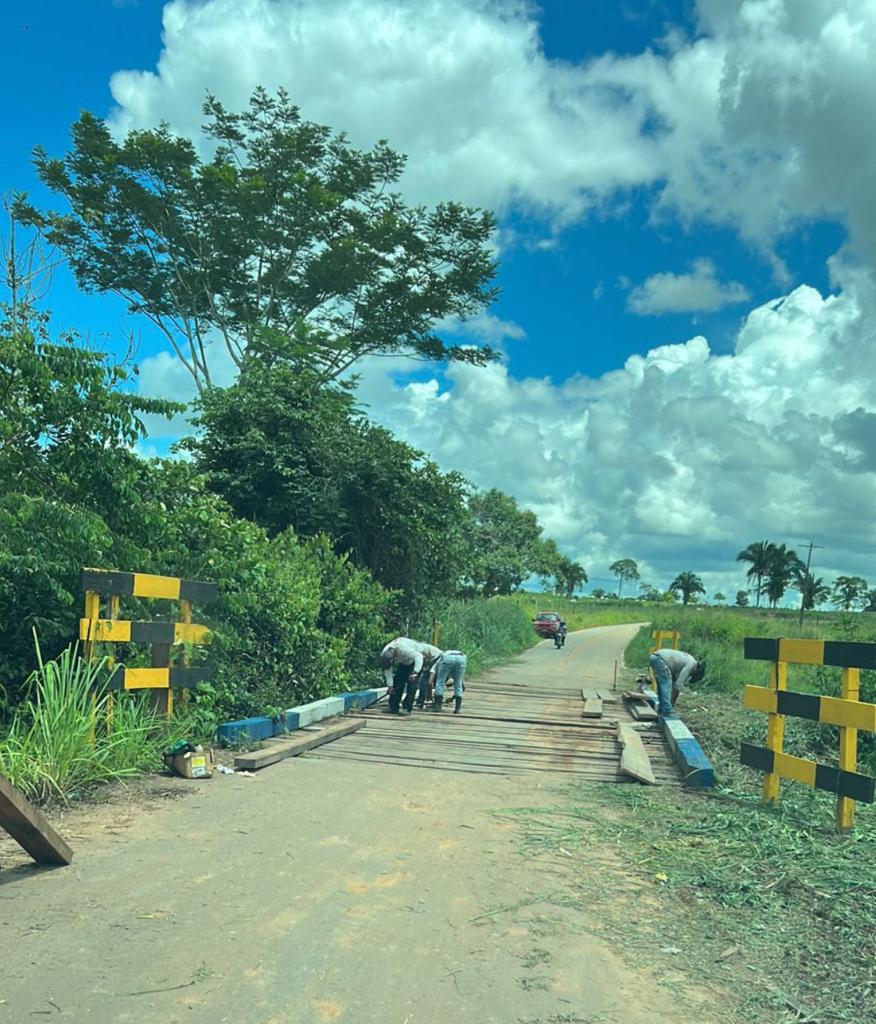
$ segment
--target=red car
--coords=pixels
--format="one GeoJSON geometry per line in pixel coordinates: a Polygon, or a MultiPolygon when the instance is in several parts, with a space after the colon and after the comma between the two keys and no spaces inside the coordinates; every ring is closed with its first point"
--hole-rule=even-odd
{"type": "Polygon", "coordinates": [[[540,637],[552,638],[556,636],[559,631],[562,620],[560,616],[556,613],[548,612],[540,613],[532,620],[535,631],[540,637]]]}

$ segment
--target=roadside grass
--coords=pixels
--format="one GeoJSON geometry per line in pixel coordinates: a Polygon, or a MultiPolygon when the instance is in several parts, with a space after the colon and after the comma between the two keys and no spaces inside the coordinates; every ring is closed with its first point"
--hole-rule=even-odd
{"type": "MultiPolygon", "coordinates": [[[[700,694],[683,713],[716,764],[721,787],[709,794],[675,788],[585,784],[558,789],[553,805],[501,811],[518,823],[523,855],[545,858],[566,877],[568,892],[586,905],[588,925],[618,948],[629,958],[653,967],[669,986],[680,971],[701,986],[719,986],[736,1004],[728,1020],[776,1024],[794,1021],[872,1024],[876,1016],[876,813],[872,806],[858,804],[857,825],[851,836],[839,837],[833,830],[834,798],[792,782],[783,782],[781,803],[773,809],[760,803],[760,775],[738,765],[739,740],[763,735],[763,716],[743,709],[736,694],[700,694]]],[[[807,738],[787,719],[789,744],[807,750],[807,738]]]]}
{"type": "MultiPolygon", "coordinates": [[[[530,621],[517,604],[514,597],[496,597],[492,598],[450,599],[435,607],[433,613],[440,623],[439,646],[445,649],[458,649],[466,653],[468,661],[467,673],[474,676],[489,667],[513,657],[535,644],[539,639],[535,634],[530,621]]],[[[432,618],[411,625],[412,634],[419,639],[430,638],[432,630],[432,618]]]]}
{"type": "Polygon", "coordinates": [[[67,649],[55,660],[44,662],[37,645],[38,668],[28,680],[28,697],[14,711],[6,733],[0,740],[0,771],[30,799],[42,804],[54,800],[65,803],[99,783],[131,777],[160,768],[162,751],[168,744],[167,724],[152,713],[143,695],[124,694],[114,699],[105,693],[92,697],[105,673],[106,661],[84,662],[75,646],[67,649]]]}

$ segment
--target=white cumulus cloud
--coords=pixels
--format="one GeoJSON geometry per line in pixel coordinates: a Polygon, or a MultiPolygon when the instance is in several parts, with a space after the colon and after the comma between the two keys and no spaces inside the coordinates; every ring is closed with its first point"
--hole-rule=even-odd
{"type": "Polygon", "coordinates": [[[703,258],[694,262],[691,272],[679,275],[669,272],[658,273],[649,277],[629,293],[627,307],[638,315],[657,315],[665,313],[703,312],[714,312],[730,305],[735,305],[748,301],[751,297],[747,288],[739,282],[722,282],[718,280],[715,266],[710,259],[703,258]]]}

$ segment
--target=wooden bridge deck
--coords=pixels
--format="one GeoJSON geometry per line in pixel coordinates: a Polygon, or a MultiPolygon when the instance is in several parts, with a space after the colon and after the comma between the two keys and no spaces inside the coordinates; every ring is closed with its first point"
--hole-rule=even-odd
{"type": "MultiPolygon", "coordinates": [[[[503,775],[548,772],[592,781],[634,782],[620,771],[620,746],[616,737],[616,722],[634,723],[619,694],[616,702],[605,702],[601,719],[583,719],[580,691],[509,682],[486,680],[467,683],[461,715],[453,715],[451,697],[442,714],[416,710],[410,717],[387,715],[385,699],[364,713],[367,727],[305,755],[366,762],[377,762],[461,772],[503,775]]],[[[681,784],[667,745],[656,724],[644,728],[636,723],[659,784],[681,784]]]]}

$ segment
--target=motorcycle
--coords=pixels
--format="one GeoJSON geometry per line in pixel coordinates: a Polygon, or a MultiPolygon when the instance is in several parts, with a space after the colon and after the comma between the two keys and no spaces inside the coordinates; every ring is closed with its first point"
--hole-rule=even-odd
{"type": "Polygon", "coordinates": [[[554,636],[555,649],[559,649],[565,645],[566,631],[565,624],[562,624],[554,636]]]}

